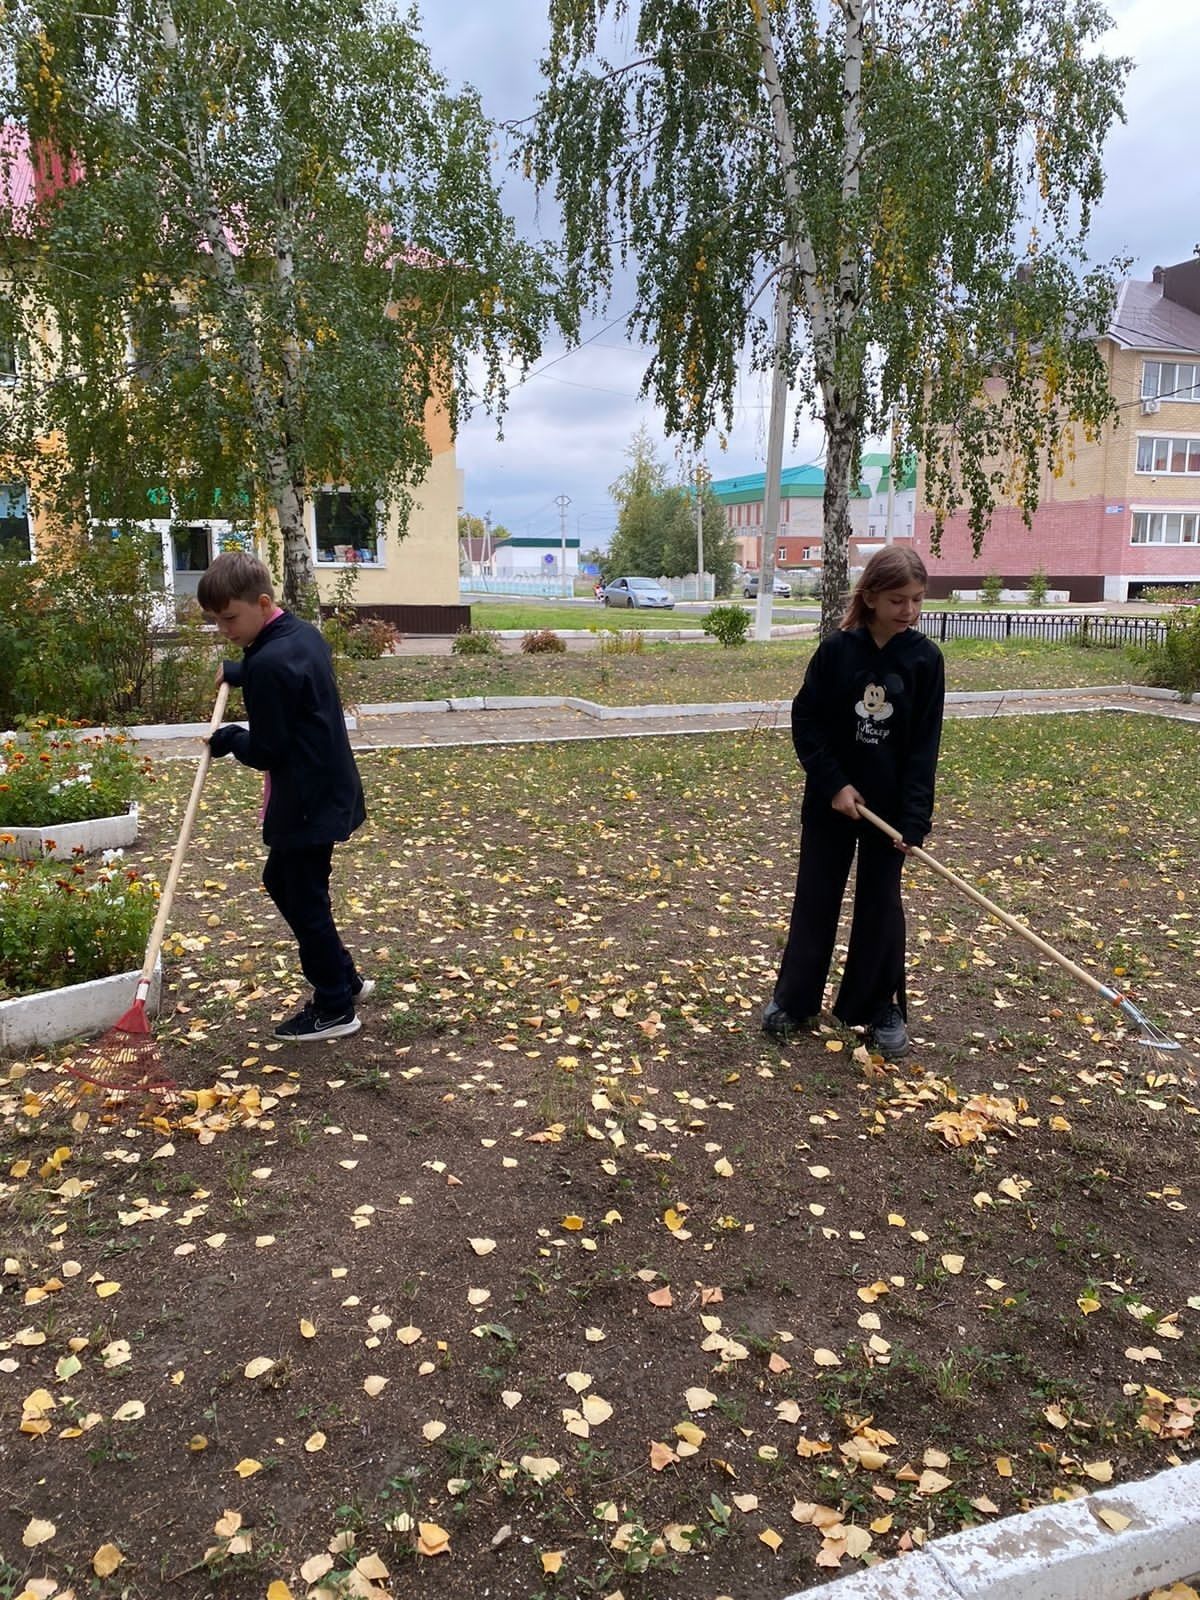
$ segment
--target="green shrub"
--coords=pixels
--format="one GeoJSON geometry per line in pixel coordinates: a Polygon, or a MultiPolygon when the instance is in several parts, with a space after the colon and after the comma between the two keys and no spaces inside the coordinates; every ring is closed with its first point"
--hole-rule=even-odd
{"type": "Polygon", "coordinates": [[[498,656],[500,652],[500,643],[497,633],[488,630],[471,627],[459,630],[452,643],[452,653],[456,655],[481,656],[498,656]]]}
{"type": "Polygon", "coordinates": [[[1027,586],[1028,602],[1031,607],[1042,607],[1045,603],[1048,590],[1048,582],[1044,569],[1038,566],[1029,578],[1027,586]]]}
{"type": "Polygon", "coordinates": [[[1168,619],[1163,643],[1149,646],[1141,655],[1148,682],[1155,686],[1174,688],[1189,700],[1200,690],[1200,607],[1178,608],[1168,619]]]}
{"type": "Polygon", "coordinates": [[[60,544],[36,563],[0,556],[0,729],[34,718],[51,718],[87,724],[117,724],[138,721],[193,720],[203,705],[211,708],[216,656],[211,637],[196,620],[166,638],[159,633],[163,604],[161,550],[157,537],[131,531],[116,538],[77,539],[60,544]]]}
{"type": "Polygon", "coordinates": [[[0,996],[21,995],[104,977],[140,967],[156,908],[154,892],[135,870],[123,870],[117,861],[101,864],[0,861],[0,996]]]}
{"type": "Polygon", "coordinates": [[[76,738],[68,734],[37,731],[7,738],[0,742],[0,828],[50,826],[122,815],[143,790],[147,764],[125,737],[76,738]]]}
{"type": "Polygon", "coordinates": [[[982,580],[980,587],[980,600],[987,605],[995,605],[1000,602],[1003,583],[1000,574],[994,571],[989,571],[982,580]]]}
{"type": "Polygon", "coordinates": [[[522,653],[532,654],[549,653],[565,653],[567,648],[565,641],[555,632],[549,628],[525,633],[521,642],[522,653]]]}
{"type": "Polygon", "coordinates": [[[743,607],[737,605],[717,606],[705,616],[702,625],[703,632],[715,638],[726,648],[736,647],[743,644],[751,622],[750,613],[743,607]]]}

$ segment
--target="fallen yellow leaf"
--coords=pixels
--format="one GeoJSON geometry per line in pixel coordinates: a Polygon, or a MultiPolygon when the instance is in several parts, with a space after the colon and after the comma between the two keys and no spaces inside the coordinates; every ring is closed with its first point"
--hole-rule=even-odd
{"type": "Polygon", "coordinates": [[[1105,1508],[1096,1511],[1097,1518],[1115,1534],[1123,1531],[1130,1526],[1132,1518],[1114,1510],[1105,1508]]]}
{"type": "Polygon", "coordinates": [[[22,1545],[27,1548],[34,1548],[48,1541],[55,1536],[57,1530],[55,1524],[49,1520],[33,1518],[28,1523],[22,1534],[22,1545]]]}
{"type": "Polygon", "coordinates": [[[249,1477],[262,1470],[262,1462],[254,1458],[242,1458],[233,1469],[238,1476],[244,1479],[249,1477]]]}
{"type": "Polygon", "coordinates": [[[558,1573],[562,1567],[565,1551],[559,1550],[541,1553],[541,1562],[543,1573],[547,1575],[558,1573]]]}
{"type": "Polygon", "coordinates": [[[118,1548],[112,1543],[105,1543],[100,1546],[93,1555],[92,1561],[93,1569],[98,1577],[105,1578],[112,1574],[123,1561],[124,1557],[118,1548]]]}
{"type": "Polygon", "coordinates": [[[436,1524],[428,1522],[419,1522],[418,1527],[418,1538],[417,1549],[419,1554],[428,1557],[434,1557],[449,1552],[450,1540],[448,1532],[436,1524]]]}

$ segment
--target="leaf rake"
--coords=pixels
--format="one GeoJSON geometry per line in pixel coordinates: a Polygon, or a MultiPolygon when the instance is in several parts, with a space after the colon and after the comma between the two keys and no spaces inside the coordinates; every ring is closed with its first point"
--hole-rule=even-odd
{"type": "MultiPolygon", "coordinates": [[[[1159,1052],[1172,1055],[1190,1077],[1195,1077],[1200,1070],[1200,1058],[1156,1025],[1128,996],[1105,984],[984,895],[922,848],[910,845],[909,852],[1003,925],[1019,935],[1046,957],[1118,1009],[1138,1030],[1137,1043],[1159,1052]]],[[[859,802],[858,814],[895,841],[903,842],[899,830],[859,802]]]]}
{"type": "Polygon", "coordinates": [[[54,1097],[72,1106],[97,1090],[106,1096],[124,1098],[139,1095],[163,1101],[175,1098],[176,1086],[163,1067],[146,1012],[146,1002],[165,935],[175,892],[212,757],[208,739],[223,720],[230,687],[222,682],[217,696],[173,855],[148,942],[132,1005],[102,1036],[63,1063],[65,1070],[77,1082],[54,1097]]]}

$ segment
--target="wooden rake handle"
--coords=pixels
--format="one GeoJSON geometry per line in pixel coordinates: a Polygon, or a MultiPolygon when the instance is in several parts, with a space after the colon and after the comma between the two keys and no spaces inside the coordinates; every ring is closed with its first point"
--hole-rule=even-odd
{"type": "Polygon", "coordinates": [[[167,928],[176,888],[199,806],[201,794],[212,759],[212,752],[208,740],[222,722],[229,694],[229,685],[223,681],[219,687],[167,877],[161,893],[156,917],[147,944],[144,962],[135,997],[143,1001],[148,993],[167,928]]]}
{"type": "MultiPolygon", "coordinates": [[[[1110,1002],[1121,1003],[1122,997],[1026,926],[1001,908],[922,848],[914,845],[908,847],[910,853],[998,921],[1027,941],[1043,955],[1110,1002]]],[[[859,815],[897,842],[903,842],[901,832],[860,802],[858,806],[859,815]]]]}

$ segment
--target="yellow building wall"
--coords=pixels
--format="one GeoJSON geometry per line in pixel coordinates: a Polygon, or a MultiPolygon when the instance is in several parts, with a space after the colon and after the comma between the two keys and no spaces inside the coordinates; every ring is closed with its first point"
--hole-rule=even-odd
{"type": "MultiPolygon", "coordinates": [[[[355,605],[456,605],[460,603],[457,523],[459,483],[453,439],[445,409],[431,401],[426,409],[425,428],[433,457],[425,478],[411,490],[412,502],[404,535],[399,534],[399,506],[392,506],[386,515],[380,565],[356,566],[355,605]]],[[[323,601],[329,600],[345,567],[322,563],[315,568],[318,590],[323,601]]]]}

